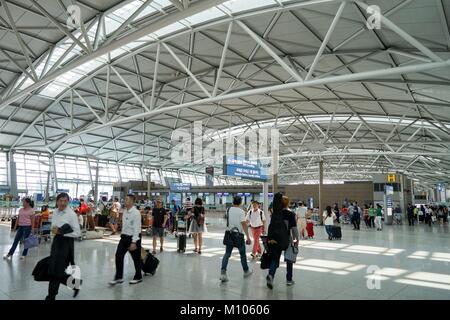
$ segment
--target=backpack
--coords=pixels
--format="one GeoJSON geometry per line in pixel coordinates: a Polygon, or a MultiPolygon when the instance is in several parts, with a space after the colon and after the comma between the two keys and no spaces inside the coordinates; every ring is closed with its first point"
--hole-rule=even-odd
{"type": "Polygon", "coordinates": [[[267,242],[270,248],[274,249],[278,251],[283,251],[287,249],[290,243],[288,227],[283,219],[281,211],[279,214],[273,215],[268,229],[268,233],[267,242]]]}
{"type": "Polygon", "coordinates": [[[104,202],[103,204],[103,208],[101,212],[101,215],[106,216],[110,215],[109,214],[109,210],[106,204],[104,202]]]}

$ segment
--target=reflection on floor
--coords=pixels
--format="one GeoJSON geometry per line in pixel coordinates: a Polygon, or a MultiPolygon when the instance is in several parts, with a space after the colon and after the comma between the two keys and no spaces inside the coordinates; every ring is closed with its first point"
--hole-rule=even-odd
{"type": "MultiPolygon", "coordinates": [[[[213,224],[204,236],[204,245],[201,256],[192,252],[193,246],[192,239],[188,239],[187,253],[183,254],[176,253],[176,239],[171,236],[166,237],[165,251],[156,255],[162,261],[155,276],[145,278],[143,283],[133,286],[127,283],[111,288],[106,284],[114,275],[114,253],[119,237],[114,236],[99,240],[76,242],[76,261],[80,266],[84,283],[78,299],[322,299],[450,299],[450,257],[449,246],[450,235],[448,226],[386,226],[382,232],[371,230],[352,231],[349,226],[343,226],[343,239],[339,241],[328,241],[323,229],[317,226],[315,239],[301,241],[300,257],[294,267],[295,286],[289,287],[285,286],[285,266],[283,261],[277,272],[273,291],[268,290],[265,285],[266,270],[261,270],[258,261],[250,261],[254,274],[244,280],[238,253],[234,252],[228,267],[229,282],[223,285],[219,283],[220,264],[224,249],[222,245],[223,231],[213,224]]],[[[47,284],[33,281],[31,271],[38,260],[48,255],[51,245],[47,243],[31,250],[25,262],[20,260],[18,250],[11,261],[0,261],[0,299],[42,299],[46,296],[47,284]]],[[[0,253],[6,253],[13,239],[7,224],[1,224],[0,229],[0,253]]],[[[125,266],[126,278],[132,279],[133,273],[132,260],[128,257],[125,266]]],[[[61,287],[58,299],[71,300],[71,290],[61,287]]],[[[144,237],[143,243],[146,248],[151,248],[151,238],[144,237]]]]}

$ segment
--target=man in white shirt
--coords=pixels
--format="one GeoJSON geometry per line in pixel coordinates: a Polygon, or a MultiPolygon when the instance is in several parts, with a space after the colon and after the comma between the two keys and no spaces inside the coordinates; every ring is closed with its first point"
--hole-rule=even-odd
{"type": "Polygon", "coordinates": [[[122,227],[121,238],[117,248],[115,256],[116,269],[116,273],[114,280],[110,281],[110,285],[114,285],[119,283],[123,283],[123,278],[124,258],[126,253],[129,251],[133,259],[135,270],[135,277],[128,283],[135,284],[142,282],[141,259],[141,217],[140,213],[134,205],[135,201],[135,197],[133,194],[129,194],[126,198],[125,203],[125,207],[122,218],[122,227]]]}
{"type": "Polygon", "coordinates": [[[307,237],[306,228],[307,223],[306,220],[307,207],[305,206],[303,202],[300,202],[299,206],[296,210],[297,226],[298,224],[299,233],[303,239],[307,237]]]}
{"type": "MultiPolygon", "coordinates": [[[[238,228],[240,234],[245,233],[246,238],[246,242],[238,249],[240,255],[241,263],[244,273],[244,277],[247,277],[252,274],[252,270],[250,270],[247,262],[246,251],[246,244],[250,246],[251,242],[248,232],[248,225],[247,225],[245,212],[241,209],[242,199],[240,196],[235,196],[233,200],[233,206],[228,209],[227,214],[227,226],[230,231],[234,228],[238,228]]],[[[232,245],[226,245],[226,252],[222,260],[221,272],[221,276],[220,278],[221,282],[227,282],[228,278],[226,272],[229,259],[232,253],[233,247],[232,245]]]]}
{"type": "Polygon", "coordinates": [[[252,203],[252,209],[251,207],[246,216],[246,220],[251,229],[253,237],[253,247],[251,255],[252,258],[255,258],[261,255],[262,253],[261,247],[259,242],[260,236],[264,233],[265,227],[266,218],[263,212],[259,207],[259,203],[256,199],[252,203]]]}
{"type": "Polygon", "coordinates": [[[69,201],[69,197],[67,193],[62,193],[57,196],[56,202],[57,207],[53,212],[51,226],[53,237],[49,263],[49,275],[50,277],[47,300],[55,300],[60,284],[69,285],[75,284],[74,288],[74,298],[78,295],[80,289],[81,279],[77,285],[76,280],[64,272],[70,263],[74,264],[74,238],[77,238],[81,236],[81,232],[77,216],[73,210],[68,205],[69,201]]]}

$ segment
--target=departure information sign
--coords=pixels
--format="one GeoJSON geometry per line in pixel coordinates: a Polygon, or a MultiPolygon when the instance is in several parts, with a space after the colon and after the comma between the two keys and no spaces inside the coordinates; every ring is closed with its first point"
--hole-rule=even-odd
{"type": "Polygon", "coordinates": [[[170,183],[170,191],[173,192],[186,192],[191,191],[191,184],[189,183],[170,183]]]}
{"type": "Polygon", "coordinates": [[[260,161],[254,160],[247,160],[240,158],[230,157],[224,158],[223,174],[225,175],[239,177],[246,179],[260,181],[268,181],[267,169],[262,167],[260,161]]]}

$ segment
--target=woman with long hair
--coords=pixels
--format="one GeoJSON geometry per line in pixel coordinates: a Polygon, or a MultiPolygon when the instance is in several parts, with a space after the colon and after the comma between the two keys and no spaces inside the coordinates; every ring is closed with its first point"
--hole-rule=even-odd
{"type": "Polygon", "coordinates": [[[195,247],[194,252],[201,254],[202,240],[202,233],[205,232],[205,210],[203,204],[202,198],[197,198],[194,203],[194,207],[191,211],[190,215],[192,219],[189,232],[193,234],[194,242],[195,247]]]}
{"type": "Polygon", "coordinates": [[[333,236],[332,230],[334,223],[335,219],[336,221],[336,216],[331,207],[329,206],[326,207],[326,211],[323,215],[323,218],[325,229],[328,235],[328,239],[331,240],[332,240],[333,236]]]}
{"type": "MultiPolygon", "coordinates": [[[[12,247],[10,249],[7,255],[4,256],[4,259],[10,259],[13,255],[20,241],[24,239],[28,238],[31,233],[34,222],[34,218],[33,201],[28,197],[23,199],[22,203],[24,207],[19,210],[19,214],[14,227],[13,230],[17,230],[12,247]]],[[[28,253],[28,249],[23,249],[22,253],[21,260],[24,260],[28,253]]]]}
{"type": "Polygon", "coordinates": [[[299,235],[296,220],[296,215],[289,208],[289,198],[279,193],[274,195],[273,206],[273,212],[268,231],[267,241],[268,251],[271,260],[269,269],[269,273],[266,278],[266,284],[269,289],[273,289],[273,282],[276,270],[279,266],[279,262],[282,252],[285,251],[286,271],[286,283],[289,287],[295,284],[292,278],[293,274],[293,264],[295,261],[295,257],[290,257],[290,259],[286,256],[287,250],[294,250],[298,252],[298,245],[299,235]]]}

